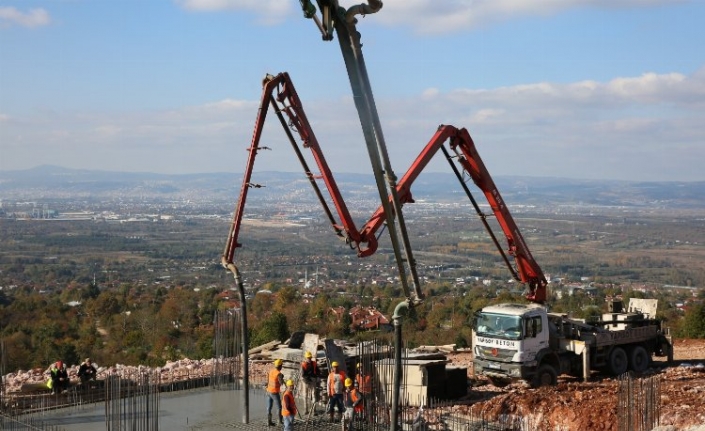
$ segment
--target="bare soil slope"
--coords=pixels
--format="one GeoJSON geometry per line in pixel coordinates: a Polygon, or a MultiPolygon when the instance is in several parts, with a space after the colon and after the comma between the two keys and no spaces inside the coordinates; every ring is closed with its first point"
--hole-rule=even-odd
{"type": "MultiPolygon", "coordinates": [[[[617,430],[618,420],[618,380],[607,378],[589,382],[582,382],[572,378],[560,377],[557,387],[531,389],[520,383],[513,384],[503,388],[499,388],[470,376],[478,385],[469,396],[469,405],[464,409],[470,409],[477,415],[481,412],[487,415],[505,415],[510,414],[524,417],[534,430],[617,430]]],[[[657,361],[647,375],[660,375],[660,425],[672,425],[674,429],[681,430],[692,426],[705,424],[705,340],[675,340],[674,345],[675,365],[662,369],[657,361]]],[[[449,359],[455,364],[466,367],[472,375],[472,354],[467,351],[450,354],[449,359]]]]}

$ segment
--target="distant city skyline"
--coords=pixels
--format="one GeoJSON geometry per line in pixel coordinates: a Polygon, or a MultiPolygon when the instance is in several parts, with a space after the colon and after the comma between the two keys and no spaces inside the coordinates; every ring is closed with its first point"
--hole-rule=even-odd
{"type": "MultiPolygon", "coordinates": [[[[587,2],[580,0],[415,1],[387,0],[379,12],[358,19],[365,58],[395,174],[402,175],[441,123],[468,128],[492,175],[507,175],[645,181],[703,181],[705,97],[705,2],[690,0],[620,0],[587,2]]],[[[0,7],[0,171],[20,170],[48,164],[77,169],[178,174],[243,171],[265,73],[289,72],[334,173],[370,173],[369,162],[338,42],[323,42],[313,22],[302,17],[299,2],[292,0],[180,0],[139,2],[7,0],[0,7]]],[[[275,150],[260,155],[256,169],[295,172],[301,170],[272,112],[262,142],[275,150]]],[[[428,171],[449,172],[446,163],[439,158],[428,171]]],[[[347,8],[361,1],[340,1],[347,8]]]]}

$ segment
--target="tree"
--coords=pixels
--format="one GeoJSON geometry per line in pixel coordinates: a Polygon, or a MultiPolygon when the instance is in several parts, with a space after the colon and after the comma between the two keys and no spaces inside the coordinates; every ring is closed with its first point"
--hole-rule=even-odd
{"type": "Polygon", "coordinates": [[[257,346],[275,340],[283,341],[289,338],[290,334],[288,328],[286,317],[283,313],[276,312],[263,321],[259,328],[253,331],[253,335],[251,341],[251,346],[257,346]]]}
{"type": "Polygon", "coordinates": [[[335,331],[337,336],[344,338],[351,336],[352,332],[351,333],[352,318],[349,312],[345,312],[341,318],[338,326],[335,331]]]}
{"type": "Polygon", "coordinates": [[[290,286],[284,286],[277,291],[274,307],[274,310],[280,312],[285,313],[292,305],[297,303],[299,295],[297,291],[294,287],[290,286]]]}
{"type": "Polygon", "coordinates": [[[705,338],[705,302],[700,302],[688,308],[686,311],[681,329],[681,336],[688,338],[705,338]]]}

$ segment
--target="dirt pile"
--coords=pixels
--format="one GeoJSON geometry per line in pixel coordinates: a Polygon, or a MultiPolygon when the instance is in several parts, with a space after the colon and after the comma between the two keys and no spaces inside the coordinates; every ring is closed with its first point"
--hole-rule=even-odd
{"type": "MultiPolygon", "coordinates": [[[[213,359],[201,360],[182,359],[177,361],[169,361],[163,367],[153,368],[142,366],[130,366],[119,364],[109,367],[97,366],[97,375],[99,380],[108,375],[116,375],[126,379],[133,377],[144,371],[159,371],[161,382],[167,382],[207,377],[211,375],[213,359]]],[[[26,371],[22,370],[3,376],[3,383],[7,393],[19,392],[25,387],[30,386],[34,390],[47,383],[50,378],[50,367],[44,370],[40,368],[26,371]]],[[[74,384],[79,381],[78,373],[79,365],[72,365],[66,369],[70,379],[74,384]]]]}
{"type": "MultiPolygon", "coordinates": [[[[502,415],[517,415],[533,430],[617,430],[618,414],[619,385],[617,380],[608,378],[592,382],[583,382],[572,378],[560,377],[558,386],[545,388],[531,389],[520,383],[515,383],[503,388],[499,388],[471,376],[478,386],[473,389],[468,401],[472,404],[464,408],[476,416],[481,413],[490,417],[498,417],[502,415]]],[[[677,340],[674,344],[674,366],[661,369],[657,362],[647,375],[660,377],[660,426],[672,426],[674,430],[682,430],[693,426],[705,424],[705,340],[677,340]]],[[[468,352],[459,352],[449,355],[449,359],[455,364],[466,366],[472,362],[472,354],[468,352]]]]}

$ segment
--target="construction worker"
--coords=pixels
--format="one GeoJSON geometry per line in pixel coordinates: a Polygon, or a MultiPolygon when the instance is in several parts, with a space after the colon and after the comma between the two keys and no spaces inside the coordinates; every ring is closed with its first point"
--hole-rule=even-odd
{"type": "Polygon", "coordinates": [[[294,420],[297,413],[297,408],[295,403],[295,399],[292,391],[293,391],[294,384],[293,380],[290,379],[286,381],[286,389],[283,396],[283,402],[282,413],[283,419],[284,431],[293,431],[294,420]]]}
{"type": "Polygon", "coordinates": [[[303,380],[305,389],[305,412],[309,412],[310,408],[315,408],[315,403],[319,401],[318,386],[320,375],[317,363],[313,358],[311,351],[305,351],[304,360],[301,364],[301,370],[300,374],[303,380]]]}
{"type": "Polygon", "coordinates": [[[86,358],[84,362],[80,366],[77,375],[79,376],[81,383],[83,387],[88,388],[89,386],[89,381],[95,381],[96,379],[97,371],[90,358],[86,358]]]}
{"type": "Polygon", "coordinates": [[[282,416],[282,407],[280,395],[281,388],[284,384],[284,378],[281,372],[283,365],[283,359],[276,359],[273,363],[274,367],[268,372],[268,380],[266,389],[267,393],[267,404],[268,426],[274,426],[275,424],[272,420],[272,409],[273,405],[276,405],[278,410],[278,418],[280,425],[283,421],[282,416]]]}
{"type": "Polygon", "coordinates": [[[362,399],[362,403],[364,412],[364,416],[368,419],[370,418],[371,408],[372,384],[370,373],[367,372],[361,362],[358,362],[357,367],[357,371],[356,380],[357,388],[359,392],[362,399]]]}
{"type": "Polygon", "coordinates": [[[357,388],[354,387],[352,379],[346,377],[345,382],[344,404],[345,408],[344,419],[343,418],[344,425],[343,429],[346,430],[355,428],[355,425],[359,420],[363,412],[363,400],[359,393],[357,388]],[[350,424],[348,428],[345,424],[350,424]]]}
{"type": "Polygon", "coordinates": [[[335,408],[337,407],[341,417],[345,410],[343,402],[344,384],[346,377],[344,372],[338,370],[338,363],[334,360],[331,364],[331,369],[328,375],[327,382],[327,391],[329,398],[328,410],[330,422],[335,422],[335,408]]]}
{"type": "Polygon", "coordinates": [[[57,361],[50,370],[50,372],[52,395],[68,391],[69,385],[69,379],[67,371],[62,361],[57,361]]]}

